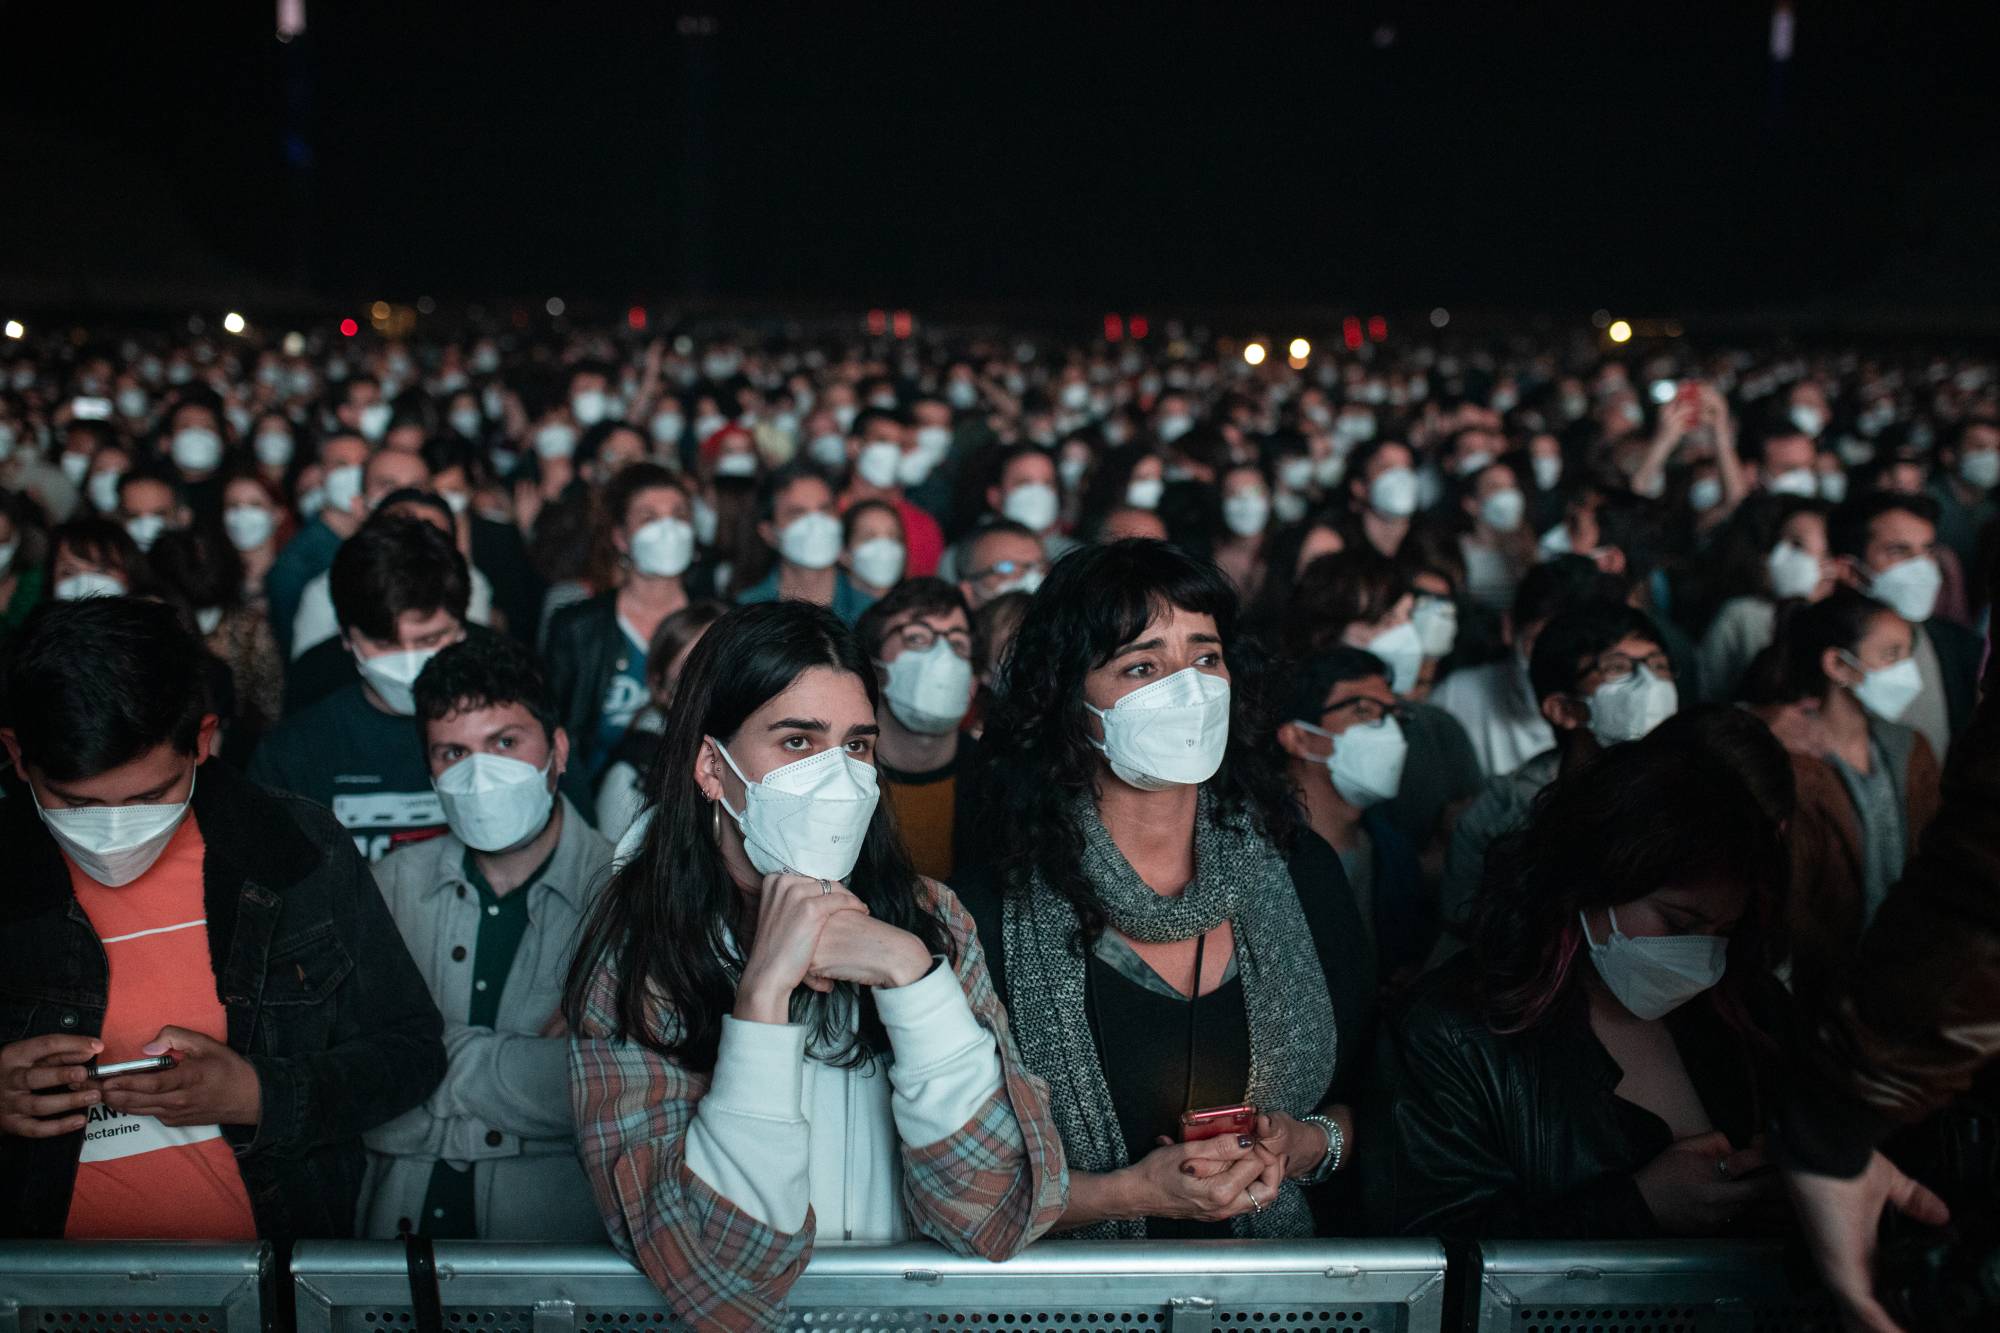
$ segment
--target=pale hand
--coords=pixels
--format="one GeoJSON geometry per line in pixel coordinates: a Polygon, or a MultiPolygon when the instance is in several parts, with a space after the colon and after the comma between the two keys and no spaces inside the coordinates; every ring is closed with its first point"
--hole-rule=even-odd
{"type": "MultiPolygon", "coordinates": [[[[1328,1136],[1319,1126],[1305,1123],[1281,1111],[1260,1113],[1254,1132],[1260,1146],[1282,1163],[1283,1174],[1288,1178],[1306,1176],[1317,1170],[1330,1148],[1328,1136]]],[[[1342,1129],[1344,1147],[1352,1144],[1352,1113],[1347,1107],[1337,1106],[1327,1113],[1342,1129]]],[[[1342,1161],[1343,1168],[1352,1156],[1344,1151],[1342,1161]]]]}
{"type": "Polygon", "coordinates": [[[1950,1210],[1936,1194],[1905,1175],[1878,1151],[1861,1174],[1850,1179],[1793,1171],[1785,1172],[1785,1185],[1797,1212],[1817,1268],[1837,1301],[1845,1328],[1873,1333],[1898,1333],[1898,1326],[1873,1295],[1873,1263],[1880,1220],[1891,1206],[1926,1226],[1943,1226],[1950,1221],[1950,1210]]]}
{"type": "Polygon", "coordinates": [[[1226,1135],[1182,1145],[1163,1139],[1155,1149],[1119,1174],[1127,1176],[1133,1206],[1128,1216],[1186,1218],[1217,1223],[1273,1203],[1284,1177],[1280,1160],[1259,1148],[1254,1139],[1226,1135]]]}
{"type": "Polygon", "coordinates": [[[925,945],[913,935],[862,913],[849,912],[832,914],[821,931],[806,978],[808,984],[846,981],[874,988],[898,988],[922,979],[931,970],[932,958],[925,945]]]}
{"type": "Polygon", "coordinates": [[[1727,1137],[1717,1131],[1677,1141],[1634,1175],[1635,1182],[1649,1210],[1664,1231],[1678,1235],[1709,1235],[1724,1227],[1750,1205],[1775,1193],[1776,1182],[1768,1177],[1752,1180],[1742,1178],[1768,1165],[1760,1148],[1734,1152],[1727,1137]]]}
{"type": "Polygon", "coordinates": [[[778,872],[763,878],[756,932],[738,988],[734,1017],[748,1021],[781,1024],[788,1023],[791,994],[802,984],[825,993],[833,982],[809,977],[822,929],[835,915],[853,913],[866,916],[866,906],[837,881],[829,881],[826,890],[818,879],[778,872]]]}
{"type": "Polygon", "coordinates": [[[173,1054],[177,1067],[157,1073],[123,1075],[103,1081],[104,1104],[123,1113],[153,1116],[169,1126],[200,1125],[256,1125],[261,1118],[261,1087],[254,1067],[227,1045],[200,1033],[169,1025],[141,1050],[147,1055],[173,1054]]]}
{"type": "Polygon", "coordinates": [[[89,1037],[53,1034],[29,1038],[0,1047],[0,1134],[28,1138],[48,1138],[82,1129],[87,1121],[79,1112],[101,1100],[99,1090],[88,1085],[84,1067],[104,1050],[101,1042],[89,1037]]]}

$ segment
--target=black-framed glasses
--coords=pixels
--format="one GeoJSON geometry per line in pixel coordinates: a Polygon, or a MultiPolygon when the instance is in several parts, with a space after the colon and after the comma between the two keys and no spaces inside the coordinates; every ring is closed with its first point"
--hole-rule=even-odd
{"type": "Polygon", "coordinates": [[[972,573],[970,577],[972,581],[983,581],[992,577],[1009,578],[1042,568],[1042,561],[1027,562],[1010,560],[1001,560],[986,568],[972,573]]]}
{"type": "Polygon", "coordinates": [[[929,649],[941,639],[947,643],[959,657],[970,659],[972,651],[972,639],[969,631],[962,629],[940,630],[924,622],[913,621],[891,631],[890,636],[907,651],[921,652],[929,649]]]}
{"type": "Polygon", "coordinates": [[[1372,725],[1392,717],[1400,723],[1407,717],[1407,709],[1400,703],[1387,704],[1370,696],[1356,695],[1331,706],[1320,713],[1322,721],[1342,713],[1351,716],[1357,725],[1372,725]]]}
{"type": "Polygon", "coordinates": [[[1672,680],[1675,674],[1671,660],[1663,650],[1638,658],[1614,651],[1600,654],[1593,665],[1594,672],[1605,682],[1617,682],[1629,679],[1639,666],[1643,666],[1656,678],[1672,680]]]}

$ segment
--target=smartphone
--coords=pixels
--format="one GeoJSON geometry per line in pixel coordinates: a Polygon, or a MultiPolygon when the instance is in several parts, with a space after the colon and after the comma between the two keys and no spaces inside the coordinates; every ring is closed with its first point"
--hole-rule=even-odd
{"type": "Polygon", "coordinates": [[[122,1075],[161,1072],[175,1067],[176,1062],[171,1053],[106,1064],[92,1063],[86,1067],[86,1078],[101,1079],[122,1075]]]}
{"type": "Polygon", "coordinates": [[[72,415],[77,420],[108,420],[112,413],[112,403],[110,399],[101,397],[79,397],[72,401],[72,415]]]}
{"type": "Polygon", "coordinates": [[[1258,1112],[1247,1104],[1194,1110],[1183,1113],[1180,1119],[1180,1141],[1190,1143],[1225,1136],[1240,1136],[1254,1133],[1258,1112]]]}

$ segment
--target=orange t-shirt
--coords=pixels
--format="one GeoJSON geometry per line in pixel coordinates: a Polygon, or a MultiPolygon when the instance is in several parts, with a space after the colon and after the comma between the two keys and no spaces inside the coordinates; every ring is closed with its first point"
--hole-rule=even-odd
{"type": "MultiPolygon", "coordinates": [[[[101,1062],[138,1059],[163,1027],[173,1024],[226,1042],[227,1025],[210,960],[202,881],[205,845],[193,817],[184,819],[158,861],[137,879],[120,888],[105,887],[69,863],[72,888],[104,947],[110,969],[101,1062]]],[[[66,1238],[257,1239],[254,1217],[233,1151],[216,1125],[168,1127],[154,1117],[121,1113],[100,1105],[91,1107],[65,1231],[66,1238]]]]}

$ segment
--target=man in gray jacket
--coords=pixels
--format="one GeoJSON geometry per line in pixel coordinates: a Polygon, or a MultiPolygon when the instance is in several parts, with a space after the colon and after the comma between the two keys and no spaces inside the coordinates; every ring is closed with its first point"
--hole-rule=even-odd
{"type": "Polygon", "coordinates": [[[361,1197],[359,1229],[382,1238],[407,1230],[435,1238],[594,1241],[604,1239],[601,1221],[578,1161],[567,1084],[568,1038],[557,1012],[579,925],[608,876],[612,848],[556,789],[570,754],[569,738],[557,724],[544,679],[528,651],[511,639],[482,632],[438,653],[415,683],[416,723],[449,832],[391,854],[374,867],[383,896],[445,1019],[446,1074],[425,1102],[365,1136],[370,1159],[361,1197]]]}

